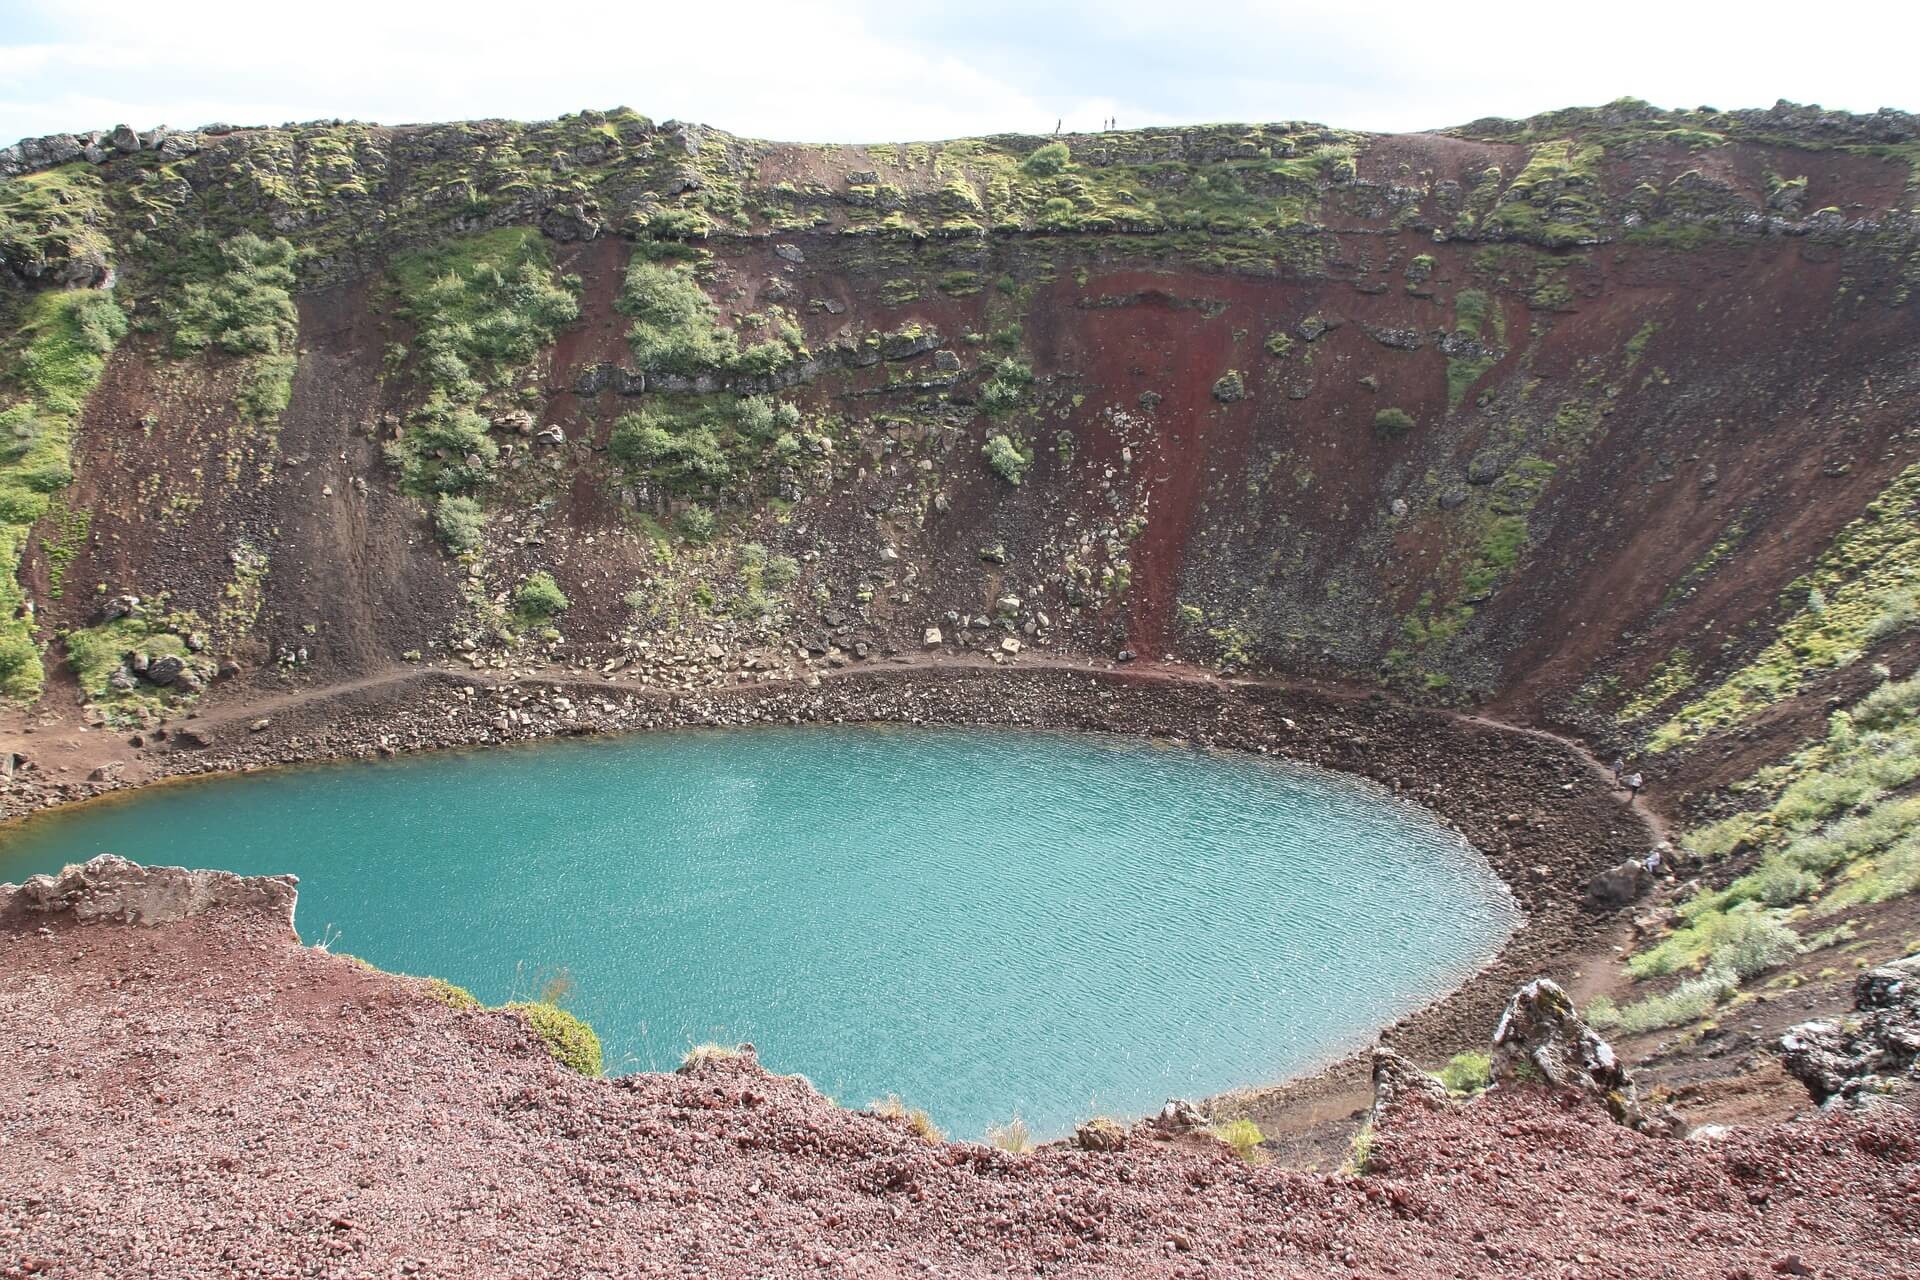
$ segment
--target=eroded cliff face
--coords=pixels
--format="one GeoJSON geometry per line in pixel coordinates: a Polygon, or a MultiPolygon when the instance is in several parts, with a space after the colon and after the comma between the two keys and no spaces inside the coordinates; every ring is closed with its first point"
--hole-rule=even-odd
{"type": "Polygon", "coordinates": [[[1787,718],[1787,736],[1913,646],[1915,336],[1920,126],[1898,113],[1664,113],[1627,103],[1427,135],[1367,136],[1296,123],[858,148],[776,145],[613,111],[542,124],[356,125],[38,140],[0,158],[20,175],[0,186],[13,455],[0,484],[22,585],[4,660],[16,696],[77,681],[99,716],[132,722],[238,675],[341,682],[407,661],[618,663],[662,683],[696,685],[932,649],[1159,657],[1362,682],[1580,728],[1603,741],[1685,748],[1787,718]]]}

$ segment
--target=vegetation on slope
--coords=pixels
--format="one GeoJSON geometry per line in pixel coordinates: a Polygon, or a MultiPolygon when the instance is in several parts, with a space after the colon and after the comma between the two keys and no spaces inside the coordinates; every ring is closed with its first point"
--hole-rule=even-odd
{"type": "Polygon", "coordinates": [[[18,578],[22,555],[33,524],[49,511],[54,495],[71,482],[71,442],[82,408],[105,368],[106,359],[129,326],[126,317],[109,293],[84,290],[38,292],[27,297],[12,320],[12,336],[0,353],[0,501],[0,695],[20,701],[37,697],[44,682],[44,668],[33,634],[31,610],[18,578]]]}

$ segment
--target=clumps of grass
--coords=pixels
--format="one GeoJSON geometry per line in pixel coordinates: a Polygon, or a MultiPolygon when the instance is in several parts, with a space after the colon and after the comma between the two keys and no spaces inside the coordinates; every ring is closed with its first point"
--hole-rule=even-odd
{"type": "Polygon", "coordinates": [[[1292,351],[1296,340],[1290,335],[1283,331],[1274,331],[1268,335],[1263,344],[1268,354],[1276,358],[1285,358],[1292,351]]]}
{"type": "Polygon", "coordinates": [[[1011,357],[998,360],[991,376],[982,388],[980,399],[982,409],[991,417],[1002,416],[1015,410],[1023,404],[1035,379],[1030,366],[1011,357]]]}
{"type": "Polygon", "coordinates": [[[1021,163],[1021,170],[1030,176],[1047,177],[1054,176],[1065,170],[1070,161],[1070,151],[1066,143],[1057,141],[1044,144],[1029,153],[1021,163]]]}
{"type": "Polygon", "coordinates": [[[1374,430],[1382,439],[1397,440],[1405,437],[1410,433],[1415,425],[1415,419],[1404,410],[1397,407],[1390,407],[1379,410],[1374,417],[1374,430]]]}
{"type": "Polygon", "coordinates": [[[995,433],[988,438],[981,451],[988,464],[999,476],[1010,484],[1019,486],[1034,461],[1034,451],[1022,441],[1018,442],[1007,433],[995,433]]]}
{"type": "Polygon", "coordinates": [[[1649,738],[1648,749],[1657,753],[1697,739],[1712,731],[1739,723],[1762,709],[1801,692],[1812,676],[1859,661],[1871,646],[1902,630],[1920,611],[1909,608],[1913,578],[1920,573],[1920,464],[1906,468],[1867,508],[1862,516],[1841,529],[1810,573],[1789,586],[1785,598],[1800,605],[1771,642],[1745,666],[1679,710],[1649,738]]]}
{"type": "Polygon", "coordinates": [[[735,1059],[742,1055],[737,1047],[723,1045],[716,1042],[704,1042],[693,1046],[684,1056],[680,1069],[686,1071],[710,1062],[727,1061],[735,1059]]]}
{"type": "Polygon", "coordinates": [[[1032,1150],[1034,1145],[1029,1127],[1026,1121],[1016,1112],[1006,1124],[991,1126],[986,1130],[986,1139],[989,1145],[1011,1154],[1023,1154],[1032,1150]]]}
{"type": "Polygon", "coordinates": [[[1246,398],[1246,388],[1244,378],[1238,369],[1229,369],[1212,385],[1211,392],[1214,399],[1223,404],[1233,403],[1246,398]]]}
{"type": "Polygon", "coordinates": [[[609,442],[609,453],[631,473],[641,474],[673,494],[717,493],[736,489],[797,461],[804,451],[800,438],[801,415],[797,406],[761,395],[708,397],[680,395],[659,397],[647,406],[616,418],[609,442]]]}
{"type": "Polygon", "coordinates": [[[1799,950],[1799,936],[1774,913],[1751,901],[1725,910],[1697,898],[1681,909],[1690,919],[1654,947],[1633,956],[1626,967],[1635,980],[1665,975],[1702,965],[1740,979],[1754,976],[1795,956],[1799,950]]]}
{"type": "Polygon", "coordinates": [[[552,1057],[563,1066],[584,1076],[597,1077],[604,1073],[602,1045],[597,1035],[588,1023],[549,1000],[512,1002],[504,1007],[517,1013],[539,1037],[552,1057]]]}
{"type": "Polygon", "coordinates": [[[1210,1126],[1207,1132],[1230,1147],[1239,1158],[1250,1164],[1264,1164],[1267,1158],[1261,1147],[1265,1137],[1256,1123],[1248,1117],[1240,1117],[1210,1126]]]}
{"type": "Polygon", "coordinates": [[[233,356],[250,357],[236,400],[244,415],[256,422],[276,421],[289,402],[297,358],[293,349],[299,325],[293,297],[299,250],[285,238],[264,239],[248,231],[216,245],[208,252],[186,255],[185,279],[165,309],[174,353],[183,357],[212,349],[233,356]]]}
{"type": "Polygon", "coordinates": [[[1450,1092],[1458,1094],[1471,1094],[1481,1092],[1490,1084],[1491,1058],[1488,1053],[1470,1051],[1457,1054],[1437,1073],[1437,1077],[1450,1092]]]}
{"type": "Polygon", "coordinates": [[[717,310],[700,285],[691,266],[636,259],[630,263],[615,307],[633,318],[627,337],[637,365],[645,371],[686,375],[706,374],[764,376],[786,368],[807,353],[802,332],[792,319],[777,309],[763,320],[771,336],[743,349],[736,333],[720,324],[717,310]]]}
{"type": "Polygon", "coordinates": [[[1595,1029],[1629,1035],[1693,1023],[1709,1016],[1738,990],[1739,978],[1727,970],[1711,968],[1702,974],[1685,980],[1669,993],[1651,996],[1619,1007],[1607,996],[1596,997],[1585,1012],[1586,1021],[1595,1029]]]}
{"type": "Polygon", "coordinates": [[[458,1011],[472,1011],[482,1008],[481,1002],[466,989],[439,978],[430,978],[426,980],[425,993],[431,998],[458,1011]]]}
{"type": "Polygon", "coordinates": [[[248,231],[220,244],[211,258],[208,277],[187,280],[165,310],[176,355],[191,355],[211,348],[231,355],[260,355],[280,353],[291,343],[297,331],[297,312],[292,300],[298,251],[286,238],[264,239],[248,231]]]}
{"type": "Polygon", "coordinates": [[[556,616],[570,607],[570,602],[550,573],[543,570],[528,575],[515,591],[514,600],[516,612],[523,621],[536,625],[548,623],[556,616]]]}
{"type": "Polygon", "coordinates": [[[1370,1120],[1358,1130],[1350,1142],[1347,1156],[1341,1171],[1354,1178],[1369,1173],[1377,1136],[1370,1120]]]}
{"type": "Polygon", "coordinates": [[[524,367],[579,315],[576,279],[553,280],[544,240],[530,227],[507,227],[460,238],[396,259],[393,270],[401,314],[417,326],[413,354],[429,395],[388,453],[400,470],[403,487],[420,494],[464,493],[487,484],[498,454],[479,406],[491,392],[511,384],[524,367]]]}
{"type": "Polygon", "coordinates": [[[884,1118],[905,1121],[915,1133],[926,1141],[936,1143],[944,1141],[946,1135],[934,1122],[927,1110],[916,1108],[908,1108],[897,1094],[872,1102],[868,1109],[874,1114],[884,1118]]]}
{"type": "Polygon", "coordinates": [[[44,683],[44,668],[18,578],[21,557],[33,524],[48,512],[54,494],[71,482],[70,448],[73,429],[106,364],[106,358],[129,329],[126,317],[109,293],[84,290],[32,293],[13,316],[14,333],[0,348],[0,432],[0,696],[20,702],[38,698],[44,683]]]}
{"type": "Polygon", "coordinates": [[[676,527],[682,538],[689,543],[699,545],[709,542],[713,537],[716,527],[716,518],[709,508],[696,505],[687,508],[681,512],[676,520],[676,527]]]}
{"type": "Polygon", "coordinates": [[[470,497],[459,495],[444,495],[434,504],[433,519],[435,531],[441,542],[450,550],[458,554],[478,550],[483,542],[486,517],[478,502],[470,497]]]}

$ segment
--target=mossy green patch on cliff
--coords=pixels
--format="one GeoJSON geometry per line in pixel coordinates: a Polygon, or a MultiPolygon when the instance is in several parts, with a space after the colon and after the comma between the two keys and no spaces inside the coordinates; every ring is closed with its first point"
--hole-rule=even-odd
{"type": "MultiPolygon", "coordinates": [[[[80,414],[104,370],[107,356],[127,330],[127,319],[109,293],[81,290],[29,294],[13,317],[13,337],[0,352],[0,396],[10,401],[0,411],[0,696],[23,701],[38,697],[44,682],[44,668],[32,634],[31,610],[19,580],[21,560],[32,525],[49,511],[53,495],[71,483],[71,440],[80,414]]],[[[54,535],[57,543],[68,535],[64,524],[54,535]]]]}
{"type": "Polygon", "coordinates": [[[503,1007],[520,1016],[541,1040],[550,1055],[563,1066],[584,1076],[597,1077],[604,1073],[602,1044],[590,1024],[548,1000],[511,1003],[503,1007]]]}
{"type": "Polygon", "coordinates": [[[177,283],[163,305],[175,354],[185,356],[211,350],[247,359],[237,401],[245,417],[259,423],[273,423],[289,403],[299,316],[291,295],[297,284],[298,249],[286,238],[263,239],[249,232],[216,245],[206,242],[199,252],[183,255],[172,271],[177,283]]]}
{"type": "Polygon", "coordinates": [[[707,375],[758,378],[777,373],[808,354],[802,332],[791,318],[777,308],[761,320],[771,335],[759,342],[743,346],[735,330],[722,326],[718,313],[690,266],[665,264],[636,257],[629,266],[615,307],[634,318],[627,336],[637,364],[643,371],[691,376],[707,375]]]}
{"type": "Polygon", "coordinates": [[[400,439],[389,446],[389,455],[400,469],[402,486],[415,494],[461,493],[486,485],[498,454],[480,405],[492,394],[513,384],[538,353],[552,342],[561,328],[578,318],[577,281],[553,279],[546,242],[529,227],[506,227],[456,239],[396,258],[391,269],[401,314],[415,325],[413,361],[428,394],[425,404],[410,417],[400,439]]]}
{"type": "Polygon", "coordinates": [[[105,185],[97,168],[82,161],[0,182],[0,265],[28,278],[74,276],[90,277],[111,260],[105,185]]]}
{"type": "Polygon", "coordinates": [[[1920,468],[1920,464],[1903,471],[1860,517],[1843,528],[1809,574],[1790,584],[1782,599],[1794,611],[1780,627],[1775,639],[1742,667],[1677,712],[1651,735],[1647,749],[1656,753],[1697,740],[1709,732],[1735,724],[1769,705],[1799,693],[1814,676],[1855,662],[1876,643],[1913,622],[1916,585],[1920,580],[1920,468]]]}

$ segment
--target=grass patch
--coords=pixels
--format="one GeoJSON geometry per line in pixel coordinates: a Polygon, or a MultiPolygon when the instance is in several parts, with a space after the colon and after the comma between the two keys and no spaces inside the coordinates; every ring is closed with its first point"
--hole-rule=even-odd
{"type": "Polygon", "coordinates": [[[1783,699],[1798,694],[1815,675],[1856,662],[1871,647],[1919,616],[1899,603],[1912,600],[1920,573],[1920,464],[1904,470],[1860,517],[1843,528],[1810,573],[1790,584],[1783,596],[1796,608],[1774,638],[1752,661],[1676,712],[1647,742],[1649,752],[1665,751],[1736,723],[1783,699]]]}
{"type": "Polygon", "coordinates": [[[549,1001],[521,1001],[507,1004],[505,1008],[518,1013],[540,1039],[551,1056],[564,1067],[588,1077],[598,1077],[604,1073],[602,1044],[589,1023],[549,1001]]]}
{"type": "Polygon", "coordinates": [[[1230,1147],[1239,1158],[1250,1164],[1262,1164],[1266,1162],[1266,1154],[1260,1149],[1265,1137],[1257,1124],[1249,1118],[1241,1117],[1211,1126],[1207,1132],[1230,1147]]]}
{"type": "Polygon", "coordinates": [[[410,419],[399,440],[389,446],[389,457],[400,470],[402,488],[420,495],[469,492],[489,483],[498,452],[479,407],[492,390],[511,385],[526,365],[578,316],[578,280],[552,278],[546,241],[530,227],[507,227],[450,240],[432,248],[398,256],[391,267],[399,313],[416,326],[412,355],[417,373],[429,390],[425,404],[410,419]]]}
{"type": "Polygon", "coordinates": [[[1630,1035],[1696,1022],[1709,1016],[1737,990],[1739,983],[1735,976],[1722,970],[1710,969],[1706,973],[1683,981],[1670,993],[1653,996],[1619,1007],[1607,996],[1596,997],[1585,1012],[1586,1021],[1597,1030],[1630,1035]]]}
{"type": "Polygon", "coordinates": [[[9,400],[0,411],[0,696],[17,701],[37,699],[44,685],[44,666],[25,611],[26,598],[17,577],[31,526],[50,510],[52,495],[71,483],[71,440],[78,418],[104,370],[107,357],[129,328],[126,316],[108,293],[79,290],[30,294],[14,316],[14,333],[0,351],[0,394],[9,400]]]}
{"type": "Polygon", "coordinates": [[[1451,1093],[1464,1094],[1477,1093],[1487,1088],[1490,1082],[1491,1056],[1484,1052],[1465,1052],[1456,1055],[1435,1075],[1451,1093]]]}

